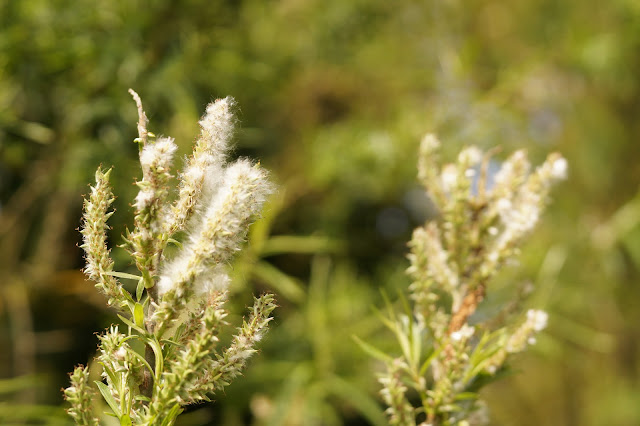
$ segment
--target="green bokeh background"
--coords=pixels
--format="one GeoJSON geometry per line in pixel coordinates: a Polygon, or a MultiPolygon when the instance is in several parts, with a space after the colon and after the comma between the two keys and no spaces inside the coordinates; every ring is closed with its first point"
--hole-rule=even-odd
{"type": "MultiPolygon", "coordinates": [[[[514,360],[517,374],[484,390],[494,425],[640,425],[639,283],[640,261],[640,141],[640,3],[634,0],[590,1],[513,0],[509,2],[472,0],[310,0],[176,1],[0,0],[0,402],[0,424],[64,424],[61,392],[74,365],[91,360],[98,340],[94,334],[108,326],[115,318],[80,272],[84,260],[77,246],[82,198],[98,164],[116,165],[111,179],[118,197],[112,223],[114,244],[132,216],[133,178],[139,176],[136,155],[136,110],[127,90],[131,86],[141,95],[154,132],[175,137],[184,155],[198,131],[197,121],[208,101],[231,94],[237,99],[240,123],[234,156],[250,156],[269,169],[281,189],[251,233],[252,247],[235,262],[232,311],[240,313],[254,292],[275,291],[280,305],[271,331],[247,372],[212,404],[188,411],[179,424],[334,425],[384,424],[374,374],[380,367],[354,344],[351,335],[392,348],[372,308],[381,305],[380,289],[405,288],[406,246],[411,230],[430,214],[415,181],[417,144],[425,132],[437,132],[449,159],[465,144],[502,148],[502,154],[524,146],[537,164],[551,151],[561,151],[570,163],[570,178],[554,191],[552,205],[524,250],[519,267],[504,274],[494,288],[495,300],[528,279],[540,288],[530,304],[550,311],[550,326],[529,353],[514,360]]],[[[131,268],[121,249],[113,252],[120,269],[131,268]]]]}

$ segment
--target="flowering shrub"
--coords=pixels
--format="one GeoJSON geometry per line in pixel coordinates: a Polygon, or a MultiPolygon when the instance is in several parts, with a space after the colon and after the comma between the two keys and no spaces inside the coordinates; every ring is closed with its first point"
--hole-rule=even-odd
{"type": "MultiPolygon", "coordinates": [[[[172,138],[157,138],[147,130],[147,119],[137,94],[131,91],[139,109],[138,138],[143,175],[134,204],[134,230],[126,232],[124,245],[141,274],[135,275],[114,271],[105,235],[113,196],[108,183],[110,170],[97,169],[96,182],[84,204],[83,243],[87,264],[84,272],[107,297],[107,304],[119,310],[126,334],[114,325],[100,338],[98,361],[103,366],[103,381],[94,382],[120,424],[172,425],[185,405],[207,400],[239,375],[266,329],[275,305],[271,294],[256,299],[249,316],[238,329],[227,349],[217,349],[218,335],[227,314],[223,308],[230,280],[225,267],[241,244],[252,219],[260,213],[263,202],[272,189],[263,170],[247,160],[225,161],[234,125],[231,97],[211,103],[200,123],[201,132],[179,178],[179,187],[174,197],[170,190],[172,162],[177,148],[172,138]],[[117,279],[131,279],[137,282],[135,296],[125,290],[117,279]],[[173,257],[164,254],[169,243],[179,247],[173,257]],[[141,342],[145,353],[136,351],[133,342],[141,342]]],[[[421,143],[418,167],[419,178],[439,212],[439,217],[416,229],[409,245],[410,304],[405,302],[405,312],[399,314],[390,304],[384,322],[394,333],[402,350],[399,356],[391,356],[357,340],[366,351],[385,362],[386,370],[379,378],[390,425],[464,425],[488,423],[485,406],[477,395],[481,387],[500,376],[509,357],[535,343],[535,335],[546,327],[548,316],[542,309],[518,310],[527,292],[521,292],[499,313],[475,315],[497,273],[518,255],[520,245],[535,226],[545,206],[552,184],[566,177],[567,161],[558,154],[552,154],[533,172],[524,150],[513,153],[495,173],[490,173],[491,152],[484,154],[475,146],[462,150],[455,164],[438,165],[439,140],[428,134],[421,143]]],[[[98,421],[94,414],[88,368],[79,365],[71,375],[71,385],[64,393],[71,406],[68,411],[78,424],[96,425],[98,421]]]]}
{"type": "Polygon", "coordinates": [[[402,350],[401,356],[390,356],[360,341],[361,346],[371,354],[386,362],[386,372],[379,378],[390,424],[399,425],[420,425],[484,424],[488,422],[483,403],[478,398],[479,389],[494,378],[504,367],[509,355],[523,351],[529,345],[535,343],[535,335],[547,325],[547,312],[530,308],[524,316],[516,310],[522,300],[515,300],[492,318],[480,319],[473,316],[488,291],[491,281],[507,262],[515,257],[524,238],[532,230],[545,206],[551,184],[566,177],[567,161],[558,154],[551,154],[543,164],[533,171],[524,151],[517,151],[506,160],[494,176],[489,173],[490,153],[484,154],[476,147],[466,148],[460,153],[456,164],[448,164],[440,168],[438,160],[439,141],[431,134],[422,140],[418,166],[419,178],[439,212],[439,218],[416,229],[410,244],[410,266],[407,272],[413,280],[409,290],[411,305],[402,315],[390,308],[385,323],[395,334],[402,350]]]}
{"type": "MultiPolygon", "coordinates": [[[[232,98],[220,99],[210,104],[200,122],[201,132],[179,178],[180,184],[174,201],[169,190],[173,157],[177,149],[172,138],[157,138],[147,130],[147,118],[138,95],[131,91],[139,109],[138,139],[143,177],[137,184],[140,190],[133,205],[135,210],[134,229],[125,233],[125,246],[141,275],[115,272],[106,240],[107,220],[113,213],[109,208],[114,198],[108,183],[110,170],[97,169],[96,182],[84,204],[84,218],[81,232],[87,265],[84,272],[107,297],[107,303],[120,311],[119,317],[126,326],[126,334],[114,325],[101,337],[98,359],[103,368],[103,380],[95,384],[121,424],[171,425],[186,404],[209,400],[211,394],[224,388],[241,372],[271,320],[270,314],[275,306],[273,296],[268,293],[256,299],[249,316],[238,329],[227,349],[216,349],[217,337],[227,314],[223,308],[230,280],[225,267],[240,246],[251,220],[259,214],[265,199],[272,189],[265,172],[244,158],[228,165],[226,158],[234,126],[232,98]],[[136,295],[131,295],[120,283],[117,278],[137,280],[136,295]],[[164,253],[169,243],[179,246],[179,252],[169,259],[164,253]],[[145,354],[138,353],[131,345],[136,339],[144,344],[145,354]],[[187,233],[182,243],[172,238],[180,233],[187,233]]],[[[78,424],[93,425],[99,423],[93,412],[91,397],[93,389],[89,381],[87,367],[78,366],[71,375],[71,386],[65,390],[65,396],[71,407],[68,411],[78,424]]]]}

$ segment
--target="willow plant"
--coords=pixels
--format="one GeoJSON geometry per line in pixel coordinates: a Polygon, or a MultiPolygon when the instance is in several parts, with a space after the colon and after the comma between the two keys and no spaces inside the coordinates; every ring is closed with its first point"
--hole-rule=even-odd
{"type": "Polygon", "coordinates": [[[412,283],[409,288],[409,301],[400,312],[389,303],[384,321],[397,337],[401,351],[399,356],[390,355],[359,341],[366,351],[385,362],[386,370],[379,378],[390,425],[459,425],[486,424],[488,420],[485,406],[477,395],[481,387],[500,376],[509,357],[535,343],[535,337],[547,324],[548,313],[538,309],[520,310],[522,300],[528,291],[516,291],[514,299],[504,305],[502,311],[474,315],[485,298],[497,273],[517,256],[522,242],[535,226],[547,202],[549,191],[553,183],[566,177],[567,163],[558,153],[551,154],[541,166],[533,170],[524,151],[517,151],[505,160],[497,173],[490,173],[491,152],[484,154],[475,146],[461,150],[456,163],[440,166],[438,155],[440,143],[434,135],[426,135],[421,144],[418,166],[419,179],[439,212],[437,218],[416,229],[410,243],[410,266],[408,270],[412,283]]]}
{"type": "Polygon", "coordinates": [[[63,391],[71,407],[68,411],[78,424],[95,425],[99,422],[93,409],[92,395],[97,388],[121,425],[172,425],[185,405],[210,400],[211,395],[227,386],[241,371],[265,332],[275,305],[271,293],[258,297],[227,348],[216,348],[221,327],[227,326],[224,305],[230,280],[225,267],[239,249],[251,222],[260,212],[264,201],[272,190],[265,171],[244,158],[228,164],[227,157],[234,128],[233,99],[228,97],[209,104],[200,122],[201,131],[191,155],[186,159],[175,195],[170,191],[172,162],[177,148],[172,138],[156,136],[147,130],[148,121],[139,96],[130,90],[138,109],[138,139],[142,179],[136,183],[140,190],[133,204],[135,214],[133,230],[125,232],[124,245],[139,271],[139,275],[116,272],[107,243],[107,220],[114,212],[109,210],[114,198],[109,185],[110,170],[97,169],[95,183],[84,203],[84,216],[81,230],[86,261],[85,273],[106,297],[108,305],[118,310],[123,326],[111,326],[100,338],[98,361],[102,367],[102,380],[90,383],[87,367],[78,366],[71,375],[71,386],[63,391]],[[137,280],[135,295],[124,289],[118,279],[137,280]],[[167,256],[164,251],[170,243],[179,247],[175,255],[167,256]],[[142,342],[144,350],[136,351],[134,341],[142,342]],[[176,238],[181,235],[186,235],[180,243],[176,238]]]}

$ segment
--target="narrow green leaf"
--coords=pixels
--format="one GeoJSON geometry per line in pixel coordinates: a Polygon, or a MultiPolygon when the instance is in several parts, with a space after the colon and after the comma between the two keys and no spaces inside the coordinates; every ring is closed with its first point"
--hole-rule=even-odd
{"type": "Polygon", "coordinates": [[[145,335],[147,334],[146,330],[138,326],[132,322],[128,319],[119,314],[116,315],[120,318],[121,322],[122,321],[127,325],[142,334],[145,335]]]}
{"type": "Polygon", "coordinates": [[[108,387],[104,383],[100,381],[95,381],[96,385],[97,385],[103,397],[107,403],[113,411],[117,418],[121,418],[122,414],[118,405],[114,398],[110,392],[108,387]]]}
{"type": "MultiPolygon", "coordinates": [[[[186,328],[186,326],[183,322],[182,324],[179,324],[174,333],[173,340],[176,341],[180,340],[186,328]]],[[[171,343],[171,340],[167,340],[170,341],[171,343]]]]}
{"type": "Polygon", "coordinates": [[[396,321],[395,310],[393,307],[393,305],[390,300],[388,295],[384,289],[381,289],[381,295],[385,304],[389,318],[394,322],[396,321]]]}
{"type": "Polygon", "coordinates": [[[462,392],[455,395],[455,400],[474,400],[478,398],[478,394],[474,392],[462,392]]]}
{"type": "Polygon", "coordinates": [[[183,247],[182,243],[177,240],[172,238],[168,238],[167,243],[173,244],[179,248],[182,249],[183,247]]]}
{"type": "Polygon", "coordinates": [[[296,279],[284,273],[267,262],[263,261],[258,261],[253,268],[253,272],[257,278],[267,283],[278,294],[283,296],[293,302],[298,303],[302,303],[305,298],[305,291],[303,285],[296,279]]]}
{"type": "Polygon", "coordinates": [[[133,298],[129,292],[128,291],[124,291],[122,292],[126,300],[126,301],[130,308],[131,310],[131,306],[136,302],[133,299],[133,298]]]}
{"type": "Polygon", "coordinates": [[[158,382],[159,376],[164,370],[164,360],[163,355],[162,348],[160,344],[155,336],[146,334],[139,336],[139,339],[151,347],[154,352],[155,358],[155,378],[157,384],[158,382]]]}
{"type": "Polygon", "coordinates": [[[278,213],[282,210],[286,202],[285,190],[283,189],[269,199],[266,204],[261,219],[257,221],[251,226],[249,236],[249,250],[255,253],[260,253],[265,242],[271,234],[271,226],[276,217],[279,217],[278,213]]]}
{"type": "Polygon", "coordinates": [[[485,369],[487,365],[491,362],[491,358],[504,347],[504,339],[506,338],[505,329],[500,329],[493,332],[484,332],[474,350],[471,354],[468,361],[469,367],[462,379],[463,383],[467,383],[471,381],[485,369]]]}
{"type": "Polygon", "coordinates": [[[396,338],[402,350],[403,356],[404,354],[405,359],[411,362],[412,358],[412,347],[409,336],[406,334],[404,329],[400,323],[396,323],[394,329],[391,330],[396,334],[396,338]]]}
{"type": "Polygon", "coordinates": [[[144,281],[142,278],[140,278],[137,284],[136,291],[136,298],[139,302],[140,301],[144,293],[145,286],[144,281]]]}
{"type": "Polygon", "coordinates": [[[344,242],[326,237],[312,236],[296,236],[280,235],[272,237],[265,241],[260,252],[261,256],[267,256],[288,253],[312,254],[329,253],[336,253],[344,250],[344,242]]]}
{"type": "Polygon", "coordinates": [[[404,309],[405,315],[406,315],[411,318],[412,318],[412,310],[410,305],[409,302],[400,289],[397,289],[398,293],[398,297],[400,300],[404,309]]]}
{"type": "Polygon", "coordinates": [[[169,339],[161,339],[162,346],[166,349],[169,347],[178,349],[182,349],[186,346],[184,344],[176,342],[175,340],[169,339]]]}
{"type": "Polygon", "coordinates": [[[138,280],[142,277],[132,274],[126,273],[113,271],[109,271],[104,274],[120,278],[135,280],[138,280]]]}
{"type": "Polygon", "coordinates": [[[179,404],[175,404],[167,415],[163,420],[163,421],[160,426],[168,426],[172,425],[177,417],[183,410],[180,406],[179,404]]]}
{"type": "Polygon", "coordinates": [[[420,370],[420,375],[423,376],[426,372],[429,366],[432,362],[441,352],[444,348],[445,347],[441,347],[436,350],[433,351],[427,358],[422,365],[422,366],[420,370]]]}
{"type": "Polygon", "coordinates": [[[396,329],[396,323],[394,322],[395,318],[390,319],[384,316],[384,314],[378,310],[379,309],[374,308],[374,312],[376,315],[380,320],[387,328],[395,333],[396,329]]]}
{"type": "Polygon", "coordinates": [[[100,365],[102,365],[104,371],[108,376],[110,380],[110,382],[115,384],[119,386],[119,382],[118,378],[113,371],[104,364],[105,363],[100,362],[100,365]]]}
{"type": "Polygon", "coordinates": [[[348,381],[337,376],[332,376],[327,380],[328,390],[354,407],[368,420],[371,425],[379,426],[383,426],[388,424],[384,413],[380,406],[375,399],[366,392],[348,381]]]}
{"type": "Polygon", "coordinates": [[[130,353],[145,365],[145,366],[148,370],[152,372],[153,371],[149,363],[145,360],[143,356],[132,350],[131,349],[130,353]]]}
{"type": "Polygon", "coordinates": [[[144,326],[144,310],[142,304],[138,303],[136,303],[134,310],[134,316],[135,324],[139,327],[143,328],[144,326]]]}
{"type": "Polygon", "coordinates": [[[423,341],[421,332],[423,332],[414,321],[412,316],[410,316],[410,328],[409,333],[411,349],[411,357],[410,361],[414,370],[417,370],[422,354],[422,345],[423,341]]]}
{"type": "Polygon", "coordinates": [[[471,392],[478,393],[481,389],[495,381],[502,380],[515,374],[517,374],[517,371],[513,370],[507,366],[500,367],[496,373],[492,374],[481,372],[472,378],[472,381],[468,383],[466,388],[466,392],[471,392]]]}
{"type": "Polygon", "coordinates": [[[140,401],[146,402],[150,402],[151,400],[150,398],[139,394],[134,397],[135,400],[140,401]]]}
{"type": "Polygon", "coordinates": [[[380,350],[367,343],[363,341],[358,337],[352,334],[352,339],[359,345],[361,349],[369,355],[376,359],[386,362],[392,362],[393,358],[380,350]]]}

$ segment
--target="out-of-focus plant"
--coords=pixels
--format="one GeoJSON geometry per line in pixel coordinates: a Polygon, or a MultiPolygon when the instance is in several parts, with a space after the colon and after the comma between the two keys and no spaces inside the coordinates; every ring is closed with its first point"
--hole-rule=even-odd
{"type": "MultiPolygon", "coordinates": [[[[375,363],[363,351],[355,350],[350,336],[356,334],[378,344],[388,343],[388,334],[379,332],[384,327],[370,311],[370,307],[378,302],[378,292],[371,291],[373,283],[356,270],[346,259],[344,241],[322,235],[322,229],[311,235],[273,235],[273,224],[290,210],[297,194],[280,190],[265,207],[263,217],[251,227],[246,248],[234,261],[231,293],[245,292],[247,286],[266,287],[279,295],[278,324],[261,347],[261,355],[252,365],[243,380],[225,391],[226,398],[217,405],[216,417],[222,425],[234,425],[246,422],[247,412],[251,412],[253,425],[301,425],[306,424],[341,425],[365,420],[370,425],[386,425],[386,419],[375,393],[375,379],[370,375],[375,363]],[[282,267],[291,263],[277,262],[285,256],[296,256],[309,261],[308,277],[285,272],[282,267]]],[[[204,409],[184,415],[184,424],[203,424],[210,419],[204,409]]]]}
{"type": "Polygon", "coordinates": [[[379,377],[390,423],[398,425],[423,425],[484,424],[488,421],[485,407],[478,395],[480,388],[507,372],[506,362],[510,355],[521,352],[535,342],[535,335],[546,327],[548,315],[543,310],[530,309],[524,314],[520,308],[528,291],[520,291],[496,313],[478,311],[495,275],[518,255],[519,246],[536,224],[545,206],[552,183],[566,177],[567,161],[557,153],[551,154],[544,163],[533,171],[524,151],[517,151],[508,158],[496,173],[490,173],[491,151],[485,154],[473,146],[460,151],[457,163],[439,167],[437,153],[441,143],[432,135],[428,135],[422,140],[418,165],[419,178],[439,212],[439,217],[414,231],[410,246],[408,275],[413,279],[409,289],[411,304],[405,302],[405,313],[398,313],[390,306],[384,322],[394,333],[402,350],[401,356],[391,356],[360,341],[364,349],[386,362],[386,371],[379,377]]]}
{"type": "MultiPolygon", "coordinates": [[[[126,326],[126,334],[114,325],[101,338],[98,359],[103,368],[103,381],[96,381],[98,389],[121,424],[171,425],[187,404],[208,400],[211,394],[224,388],[240,373],[271,320],[270,313],[275,307],[273,295],[266,294],[256,299],[249,316],[238,329],[226,350],[215,350],[227,312],[223,309],[230,280],[225,267],[240,246],[251,220],[260,213],[264,201],[272,188],[263,169],[244,158],[228,165],[226,157],[234,126],[232,98],[220,99],[209,105],[200,123],[201,132],[180,176],[179,191],[174,201],[170,199],[171,166],[176,147],[172,138],[157,138],[147,130],[147,118],[138,95],[130,91],[139,107],[138,139],[143,177],[137,184],[140,189],[133,206],[135,210],[134,229],[126,233],[124,246],[134,260],[140,275],[115,272],[106,240],[107,220],[113,213],[109,208],[114,198],[108,183],[110,171],[97,170],[95,184],[84,204],[83,243],[87,264],[84,272],[108,298],[108,304],[120,311],[119,317],[126,326]],[[138,280],[134,297],[118,282],[118,278],[138,280]],[[180,249],[172,256],[164,256],[168,244],[175,244],[180,249]],[[142,354],[136,350],[134,341],[140,341],[145,348],[142,354]],[[180,242],[173,238],[185,233],[186,237],[180,242]]],[[[88,368],[79,365],[71,375],[71,386],[65,390],[65,396],[71,407],[68,411],[78,424],[98,424],[92,408],[92,386],[89,382],[88,368]]]]}

